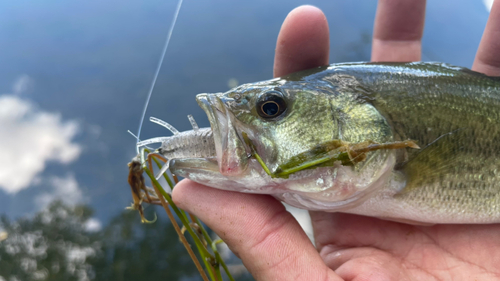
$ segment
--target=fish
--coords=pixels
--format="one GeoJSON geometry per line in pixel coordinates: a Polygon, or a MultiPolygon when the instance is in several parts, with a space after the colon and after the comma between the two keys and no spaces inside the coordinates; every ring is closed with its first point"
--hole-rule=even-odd
{"type": "Polygon", "coordinates": [[[174,174],[214,188],[247,193],[269,194],[292,206],[313,211],[340,212],[356,214],[409,223],[500,223],[500,78],[492,77],[461,67],[436,62],[372,63],[361,62],[333,64],[303,71],[266,81],[244,84],[226,92],[196,95],[196,101],[208,116],[211,128],[198,128],[195,124],[191,130],[138,143],[143,145],[155,142],[163,143],[156,152],[168,159],[168,168],[174,174]]]}

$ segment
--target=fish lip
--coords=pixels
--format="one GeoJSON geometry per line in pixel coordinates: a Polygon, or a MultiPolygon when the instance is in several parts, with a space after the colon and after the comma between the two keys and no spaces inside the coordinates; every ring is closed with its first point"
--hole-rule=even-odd
{"type": "Polygon", "coordinates": [[[207,115],[212,131],[216,150],[217,160],[218,163],[221,163],[222,156],[223,150],[223,136],[227,134],[228,121],[226,115],[226,109],[221,99],[217,97],[217,94],[210,94],[204,93],[196,95],[196,100],[199,106],[204,110],[207,115]]]}
{"type": "Polygon", "coordinates": [[[201,94],[196,97],[198,103],[202,109],[206,112],[211,126],[220,173],[225,176],[232,177],[240,177],[244,175],[248,167],[248,150],[240,134],[241,129],[233,113],[227,107],[226,102],[233,100],[224,97],[220,94],[201,94]]]}
{"type": "Polygon", "coordinates": [[[204,94],[199,94],[196,96],[196,100],[199,105],[207,114],[209,118],[211,125],[213,124],[212,121],[217,121],[214,119],[210,119],[212,118],[210,117],[215,118],[215,111],[219,112],[224,115],[226,114],[226,110],[224,105],[221,99],[216,96],[216,94],[212,94],[202,93],[204,94]]]}

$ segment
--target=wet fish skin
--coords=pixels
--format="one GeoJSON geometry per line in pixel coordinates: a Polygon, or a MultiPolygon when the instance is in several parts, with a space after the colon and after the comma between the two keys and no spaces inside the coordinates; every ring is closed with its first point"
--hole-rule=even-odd
{"type": "Polygon", "coordinates": [[[225,93],[198,95],[198,102],[207,113],[214,135],[218,161],[202,161],[194,159],[177,159],[172,166],[175,173],[214,187],[244,192],[267,193],[293,205],[311,210],[340,211],[409,222],[440,223],[489,223],[500,222],[500,154],[500,79],[446,64],[417,62],[413,63],[356,63],[336,64],[304,71],[276,79],[243,85],[225,93]],[[288,179],[271,179],[253,159],[247,160],[248,149],[239,137],[244,131],[256,145],[258,152],[271,170],[298,154],[311,149],[317,144],[337,139],[351,143],[370,141],[381,143],[411,139],[418,143],[420,150],[404,149],[369,152],[367,159],[351,167],[336,165],[297,172],[288,179]],[[270,91],[280,91],[287,103],[286,111],[278,117],[269,119],[259,117],[257,103],[259,97],[270,91]]]}
{"type": "Polygon", "coordinates": [[[413,139],[424,149],[420,151],[408,149],[399,155],[396,168],[406,177],[406,184],[403,190],[394,196],[395,201],[418,210],[425,210],[428,215],[442,214],[444,220],[447,213],[454,213],[469,216],[471,220],[490,220],[499,221],[500,208],[500,80],[496,77],[491,77],[466,69],[439,63],[410,63],[406,64],[372,64],[371,75],[359,75],[355,65],[349,68],[361,85],[369,85],[369,92],[363,93],[391,125],[395,140],[413,139]]]}

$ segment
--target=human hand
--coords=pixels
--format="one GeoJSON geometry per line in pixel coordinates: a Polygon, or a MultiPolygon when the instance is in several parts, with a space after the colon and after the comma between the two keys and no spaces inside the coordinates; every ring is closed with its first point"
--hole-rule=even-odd
{"type": "MultiPolygon", "coordinates": [[[[385,221],[374,218],[337,213],[311,212],[316,248],[311,243],[296,221],[277,200],[267,195],[246,194],[219,190],[203,186],[185,179],[177,185],[173,193],[174,201],[182,208],[198,216],[227,243],[234,253],[239,256],[256,280],[489,280],[500,279],[500,225],[449,225],[417,226],[385,221]]],[[[329,41],[328,24],[322,12],[314,7],[304,6],[296,9],[289,14],[282,27],[277,43],[274,73],[278,76],[313,67],[328,64],[329,41]]],[[[380,0],[376,17],[372,53],[372,61],[412,61],[420,59],[422,35],[425,11],[425,1],[380,0]]],[[[494,5],[472,69],[491,75],[500,75],[500,38],[495,35],[500,29],[500,1],[494,5]]]]}

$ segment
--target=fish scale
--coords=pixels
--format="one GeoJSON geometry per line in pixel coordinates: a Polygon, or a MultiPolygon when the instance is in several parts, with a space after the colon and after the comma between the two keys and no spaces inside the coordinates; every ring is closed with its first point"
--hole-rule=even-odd
{"type": "MultiPolygon", "coordinates": [[[[400,171],[408,176],[405,190],[394,197],[410,206],[440,213],[444,216],[452,216],[457,213],[480,217],[485,220],[499,216],[500,196],[499,176],[493,172],[499,166],[500,142],[500,84],[497,78],[492,78],[466,70],[441,64],[427,65],[417,76],[410,72],[403,73],[397,78],[409,85],[416,84],[420,87],[407,87],[403,90],[399,87],[384,82],[373,83],[374,79],[370,80],[372,92],[368,95],[373,100],[373,104],[388,120],[400,139],[411,138],[425,148],[421,151],[414,151],[400,171]],[[444,68],[446,75],[439,75],[444,68]],[[443,139],[435,140],[444,135],[443,139]],[[399,108],[398,104],[405,105],[399,108]],[[431,72],[426,75],[425,71],[431,72]]],[[[376,82],[388,77],[388,72],[394,72],[397,67],[381,66],[376,82]]],[[[360,84],[366,83],[362,75],[355,75],[360,84]]],[[[417,66],[424,64],[414,63],[408,65],[417,66]]],[[[394,74],[389,74],[393,79],[397,79],[394,74]]]]}

